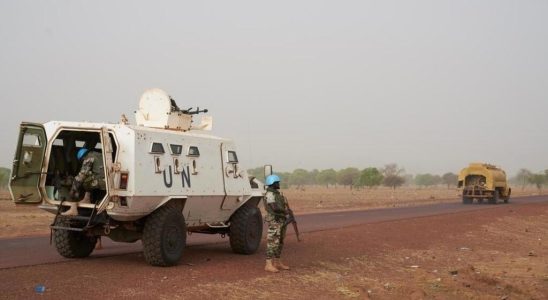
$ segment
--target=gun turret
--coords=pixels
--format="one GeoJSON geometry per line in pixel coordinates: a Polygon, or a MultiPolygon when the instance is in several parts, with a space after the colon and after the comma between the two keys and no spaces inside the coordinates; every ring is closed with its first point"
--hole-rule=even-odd
{"type": "Polygon", "coordinates": [[[196,115],[202,113],[207,113],[208,111],[208,109],[199,110],[201,109],[198,106],[193,112],[192,108],[193,109],[192,107],[186,110],[184,110],[180,111],[184,114],[191,115],[196,115]]]}

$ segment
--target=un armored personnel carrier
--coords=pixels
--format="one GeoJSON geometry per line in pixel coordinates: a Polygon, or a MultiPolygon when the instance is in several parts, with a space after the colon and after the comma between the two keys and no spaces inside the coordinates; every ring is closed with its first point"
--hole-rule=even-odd
{"type": "Polygon", "coordinates": [[[481,163],[472,163],[467,167],[462,169],[458,177],[458,186],[462,191],[462,202],[465,204],[471,204],[476,198],[478,203],[482,203],[484,199],[487,199],[489,204],[495,204],[502,200],[507,204],[510,198],[511,189],[508,185],[507,179],[505,171],[493,165],[481,163]]]}
{"type": "Polygon", "coordinates": [[[142,239],[145,259],[152,265],[167,266],[177,264],[183,254],[187,232],[228,235],[232,251],[242,254],[253,254],[259,246],[262,233],[262,216],[257,206],[264,195],[264,186],[260,181],[250,178],[238,158],[236,147],[231,140],[213,136],[206,131],[211,129],[212,119],[203,114],[201,125],[193,126],[193,117],[205,111],[179,109],[174,101],[162,90],[152,89],[145,92],[140,100],[139,108],[135,113],[136,125],[130,125],[125,118],[118,124],[52,121],[42,124],[22,122],[10,182],[10,191],[13,201],[18,204],[35,204],[54,215],[51,227],[55,247],[62,256],[70,258],[88,257],[92,252],[99,236],[106,236],[117,242],[135,242],[142,239]],[[69,192],[73,178],[79,173],[82,162],[77,159],[78,150],[86,147],[102,156],[102,165],[98,167],[104,173],[105,189],[94,189],[89,200],[72,199],[69,192]],[[68,209],[75,213],[67,214],[68,209]]]}

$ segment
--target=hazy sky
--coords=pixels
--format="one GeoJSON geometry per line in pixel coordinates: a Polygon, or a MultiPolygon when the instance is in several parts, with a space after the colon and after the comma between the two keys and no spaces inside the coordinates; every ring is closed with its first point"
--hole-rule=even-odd
{"type": "Polygon", "coordinates": [[[411,173],[457,171],[472,161],[486,161],[500,165],[513,173],[523,166],[537,172],[548,167],[548,1],[385,1],[20,1],[0,0],[0,98],[3,113],[0,122],[0,166],[11,166],[20,121],[79,120],[117,122],[121,113],[133,116],[140,95],[146,88],[159,87],[171,94],[181,106],[208,108],[214,119],[214,134],[235,139],[240,158],[249,168],[271,162],[277,170],[381,166],[395,161],[411,173]]]}

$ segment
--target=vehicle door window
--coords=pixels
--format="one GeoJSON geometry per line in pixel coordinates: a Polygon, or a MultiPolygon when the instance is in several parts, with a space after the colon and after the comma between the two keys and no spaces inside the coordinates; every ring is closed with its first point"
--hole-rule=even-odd
{"type": "Polygon", "coordinates": [[[31,146],[40,147],[41,145],[40,139],[38,135],[36,134],[26,133],[23,138],[23,146],[31,146]]]}
{"type": "Polygon", "coordinates": [[[234,164],[238,163],[238,160],[237,155],[235,151],[228,151],[228,156],[227,154],[228,161],[229,163],[233,163],[234,164]]]}

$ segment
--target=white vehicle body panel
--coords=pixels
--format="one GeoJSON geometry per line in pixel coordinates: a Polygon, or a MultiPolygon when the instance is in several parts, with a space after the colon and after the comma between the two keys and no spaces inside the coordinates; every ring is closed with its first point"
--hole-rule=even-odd
{"type": "MultiPolygon", "coordinates": [[[[100,132],[103,127],[114,136],[116,153],[112,166],[105,165],[105,168],[111,168],[112,186],[108,186],[107,196],[103,201],[108,215],[118,221],[133,221],[146,216],[171,199],[185,199],[183,214],[189,227],[228,221],[233,212],[252,197],[261,197],[265,194],[262,184],[252,190],[246,170],[236,161],[229,162],[229,151],[237,152],[232,140],[219,138],[200,131],[179,131],[120,124],[51,121],[44,124],[48,141],[46,158],[50,156],[50,150],[56,135],[62,130],[79,131],[93,131],[100,132]],[[120,176],[124,173],[128,174],[127,189],[120,189],[120,176]],[[163,152],[152,153],[153,142],[163,145],[163,152]],[[173,153],[170,145],[182,146],[182,153],[173,153]],[[189,154],[189,147],[198,147],[199,156],[189,154]],[[127,205],[122,205],[122,197],[127,205]]],[[[43,199],[42,203],[46,206],[59,205],[60,201],[48,198],[45,185],[45,175],[41,176],[40,189],[43,199]]],[[[46,159],[42,171],[47,172],[48,164],[46,159]]],[[[83,206],[94,206],[90,204],[82,204],[83,206]]]]}

